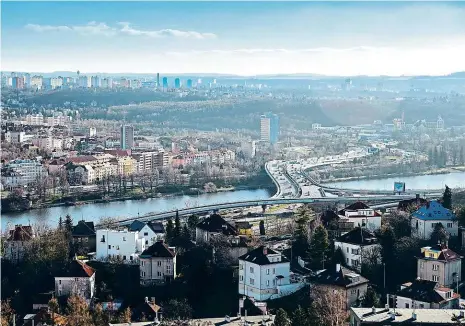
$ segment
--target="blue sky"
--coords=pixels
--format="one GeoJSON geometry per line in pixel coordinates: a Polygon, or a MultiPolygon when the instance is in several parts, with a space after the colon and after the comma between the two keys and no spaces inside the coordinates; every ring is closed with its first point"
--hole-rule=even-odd
{"type": "Polygon", "coordinates": [[[333,75],[388,75],[445,74],[455,71],[465,71],[465,3],[417,2],[328,2],[55,2],[6,2],[2,1],[2,70],[51,72],[64,70],[90,72],[228,73],[245,75],[291,73],[311,73],[333,75]]]}

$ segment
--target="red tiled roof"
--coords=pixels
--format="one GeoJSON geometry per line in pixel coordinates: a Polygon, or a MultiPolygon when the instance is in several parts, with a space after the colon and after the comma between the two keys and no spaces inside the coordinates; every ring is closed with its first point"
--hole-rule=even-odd
{"type": "Polygon", "coordinates": [[[33,235],[33,231],[31,226],[27,226],[17,225],[16,224],[15,229],[9,231],[9,236],[8,240],[11,241],[27,241],[31,239],[33,235]]]}

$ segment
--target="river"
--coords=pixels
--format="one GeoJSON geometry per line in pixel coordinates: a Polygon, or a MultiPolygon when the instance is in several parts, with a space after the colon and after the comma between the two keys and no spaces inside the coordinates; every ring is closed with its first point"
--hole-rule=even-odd
{"type": "MultiPolygon", "coordinates": [[[[3,214],[1,222],[2,230],[6,230],[7,225],[35,223],[46,223],[50,225],[57,225],[60,216],[71,215],[74,221],[81,219],[89,221],[97,221],[102,217],[134,217],[152,212],[156,212],[219,203],[247,200],[252,200],[269,198],[272,194],[268,190],[262,189],[255,190],[242,190],[209,194],[204,194],[197,196],[180,196],[164,198],[157,198],[138,200],[134,200],[66,207],[64,206],[33,210],[17,213],[3,214]]],[[[465,188],[465,171],[456,173],[402,177],[395,177],[366,180],[356,180],[331,183],[326,184],[335,187],[354,189],[385,190],[392,190],[395,181],[406,182],[406,189],[441,189],[447,184],[450,188],[460,187],[465,188]]]]}
{"type": "Polygon", "coordinates": [[[64,218],[69,213],[74,221],[82,219],[97,222],[102,217],[134,217],[152,212],[162,212],[162,211],[220,203],[247,200],[266,199],[272,195],[267,189],[257,189],[255,190],[241,190],[226,192],[221,192],[196,196],[176,196],[164,198],[155,198],[136,200],[131,200],[94,204],[88,204],[77,206],[64,206],[30,210],[23,212],[2,214],[1,224],[2,230],[6,230],[8,225],[36,223],[45,223],[52,226],[57,225],[60,216],[64,218]]]}
{"type": "Polygon", "coordinates": [[[453,172],[455,173],[428,175],[423,175],[404,177],[395,177],[375,179],[365,179],[346,181],[324,183],[328,186],[349,189],[385,190],[393,190],[394,186],[394,182],[400,181],[401,182],[405,182],[406,186],[406,190],[413,189],[433,189],[431,190],[443,189],[447,185],[451,188],[465,188],[465,172],[453,172]]]}

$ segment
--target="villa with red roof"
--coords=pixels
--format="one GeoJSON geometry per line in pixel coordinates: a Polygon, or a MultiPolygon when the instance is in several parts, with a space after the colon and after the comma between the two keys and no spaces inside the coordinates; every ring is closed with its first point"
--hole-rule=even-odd
{"type": "Polygon", "coordinates": [[[95,270],[82,261],[75,259],[70,264],[66,272],[64,272],[55,277],[55,292],[57,297],[64,296],[77,295],[89,300],[93,298],[95,293],[95,270]]]}

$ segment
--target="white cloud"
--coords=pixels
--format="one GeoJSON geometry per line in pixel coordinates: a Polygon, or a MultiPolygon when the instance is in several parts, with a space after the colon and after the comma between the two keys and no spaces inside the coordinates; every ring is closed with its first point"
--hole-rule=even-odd
{"type": "Polygon", "coordinates": [[[133,36],[143,36],[153,38],[163,38],[168,37],[179,38],[202,39],[211,39],[216,38],[216,35],[212,33],[203,33],[195,31],[185,31],[173,29],[149,30],[141,30],[133,28],[128,22],[119,22],[120,27],[111,27],[104,23],[100,23],[93,21],[85,25],[77,25],[73,26],[61,25],[48,25],[28,24],[24,27],[35,32],[75,32],[84,35],[99,35],[112,36],[118,34],[133,36]]]}
{"type": "Polygon", "coordinates": [[[131,27],[129,23],[125,22],[120,22],[121,27],[120,32],[128,35],[139,36],[145,36],[155,38],[170,37],[183,38],[206,39],[216,38],[216,35],[212,33],[204,33],[193,31],[184,31],[172,29],[150,30],[149,31],[136,29],[131,27]]]}
{"type": "Polygon", "coordinates": [[[83,35],[103,35],[110,36],[116,34],[116,29],[109,26],[104,23],[99,23],[92,21],[85,25],[68,26],[64,25],[49,25],[27,24],[25,28],[38,32],[76,32],[83,35]]]}

